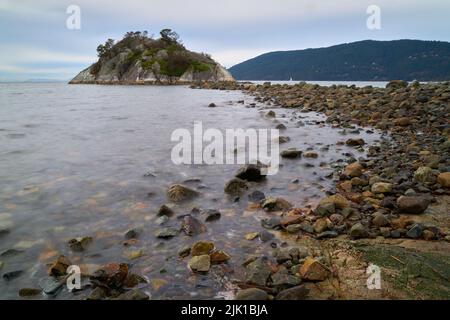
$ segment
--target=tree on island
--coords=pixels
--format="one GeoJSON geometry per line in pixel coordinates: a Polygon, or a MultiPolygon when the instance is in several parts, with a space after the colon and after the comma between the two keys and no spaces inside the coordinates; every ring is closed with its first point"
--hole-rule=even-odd
{"type": "Polygon", "coordinates": [[[105,43],[106,44],[100,44],[97,48],[98,57],[101,58],[105,57],[109,54],[115,43],[116,42],[112,39],[108,39],[105,43]]]}
{"type": "Polygon", "coordinates": [[[180,38],[178,34],[170,29],[164,29],[160,31],[160,35],[162,40],[168,43],[180,43],[180,38]]]}

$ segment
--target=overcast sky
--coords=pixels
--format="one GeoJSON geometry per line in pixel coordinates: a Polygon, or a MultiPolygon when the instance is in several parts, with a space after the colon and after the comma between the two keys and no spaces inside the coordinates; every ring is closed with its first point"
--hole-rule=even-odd
{"type": "Polygon", "coordinates": [[[450,41],[450,0],[444,0],[233,0],[128,0],[124,1],[90,0],[0,0],[0,81],[22,80],[44,78],[68,80],[96,60],[96,46],[109,38],[120,39],[126,31],[146,30],[157,35],[161,29],[168,27],[178,32],[187,48],[196,51],[208,52],[221,64],[228,67],[266,52],[321,47],[367,39],[383,40],[414,39],[450,41]],[[68,5],[78,5],[81,10],[81,30],[69,30],[66,26],[68,5]],[[369,30],[365,24],[369,15],[365,12],[370,4],[381,8],[381,30],[369,30]]]}

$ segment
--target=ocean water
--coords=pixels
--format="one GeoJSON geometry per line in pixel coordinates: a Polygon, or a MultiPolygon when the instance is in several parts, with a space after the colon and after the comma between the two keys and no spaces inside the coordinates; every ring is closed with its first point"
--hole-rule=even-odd
{"type": "MultiPolygon", "coordinates": [[[[170,140],[173,131],[181,127],[193,131],[194,121],[202,121],[204,129],[272,128],[283,122],[288,128],[280,134],[291,138],[290,142],[280,145],[281,150],[291,147],[319,152],[318,159],[282,160],[278,174],[268,177],[265,182],[252,184],[249,191],[260,190],[268,196],[282,196],[298,207],[314,206],[332,185],[330,177],[335,164],[345,164],[351,154],[356,158],[365,154],[337,143],[352,137],[363,137],[369,145],[382,138],[379,133],[349,133],[324,123],[325,117],[319,114],[280,109],[254,102],[253,98],[237,91],[193,90],[183,86],[108,86],[47,84],[0,84],[0,229],[10,231],[0,234],[0,274],[21,270],[23,274],[9,281],[0,278],[0,299],[18,299],[19,288],[35,288],[47,275],[48,265],[61,253],[78,265],[100,265],[111,262],[129,262],[132,272],[146,276],[150,283],[142,287],[155,299],[189,298],[208,299],[218,297],[219,292],[229,290],[231,278],[243,280],[244,271],[242,263],[249,254],[271,254],[271,244],[245,240],[245,233],[262,231],[260,220],[271,215],[251,208],[246,193],[239,199],[227,197],[223,191],[224,184],[233,177],[240,165],[176,165],[171,160],[171,150],[176,143],[170,140]],[[187,266],[188,259],[178,259],[177,250],[202,239],[214,241],[216,248],[226,250],[232,257],[227,265],[216,266],[206,275],[193,274],[187,266]],[[219,220],[206,224],[208,231],[192,238],[182,234],[166,242],[155,237],[157,230],[165,226],[179,227],[181,223],[177,216],[190,213],[193,208],[221,210],[222,215],[219,220]],[[174,207],[175,215],[162,226],[158,225],[156,213],[161,205],[167,203],[166,190],[172,183],[183,183],[202,193],[198,198],[174,207]],[[68,245],[69,239],[87,236],[94,238],[85,252],[72,252],[68,245]],[[129,248],[123,245],[125,231],[136,227],[142,230],[137,243],[129,248]],[[276,111],[277,119],[269,119],[263,116],[269,109],[276,111]],[[143,255],[135,260],[130,258],[136,250],[143,255]],[[15,254],[2,254],[13,248],[15,254]],[[207,107],[213,101],[217,108],[207,107]]],[[[73,294],[64,289],[55,297],[39,295],[35,299],[85,299],[90,289],[73,294]]]]}

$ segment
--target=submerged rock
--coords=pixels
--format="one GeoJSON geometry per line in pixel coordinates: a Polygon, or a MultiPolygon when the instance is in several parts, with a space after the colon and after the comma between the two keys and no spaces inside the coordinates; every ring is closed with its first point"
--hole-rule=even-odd
{"type": "Polygon", "coordinates": [[[167,192],[167,195],[170,201],[179,202],[192,199],[198,196],[199,194],[198,192],[185,186],[179,184],[175,184],[175,185],[170,186],[167,192]]]}
{"type": "Polygon", "coordinates": [[[178,235],[179,234],[179,230],[172,227],[167,227],[156,231],[156,234],[155,234],[157,238],[165,239],[169,239],[174,237],[178,235]]]}
{"type": "Polygon", "coordinates": [[[68,244],[69,244],[70,249],[76,252],[81,252],[87,249],[88,246],[92,243],[93,239],[92,237],[78,237],[80,238],[76,238],[69,240],[68,244]]]}
{"type": "Polygon", "coordinates": [[[67,274],[67,270],[70,265],[72,265],[71,261],[69,259],[62,255],[60,255],[57,259],[50,267],[48,273],[51,276],[56,276],[56,277],[65,275],[67,274]]]}
{"type": "Polygon", "coordinates": [[[110,263],[95,271],[94,273],[90,278],[91,282],[96,286],[103,287],[111,289],[118,289],[123,287],[126,279],[128,275],[128,265],[123,263],[110,263]]]}
{"type": "Polygon", "coordinates": [[[295,148],[289,148],[289,149],[282,151],[280,154],[281,157],[286,158],[293,159],[301,157],[302,153],[303,153],[302,151],[295,148]]]}
{"type": "Polygon", "coordinates": [[[209,255],[196,255],[198,256],[193,256],[190,260],[188,265],[191,270],[195,272],[208,272],[210,268],[211,264],[210,257],[209,255]]]}
{"type": "Polygon", "coordinates": [[[30,297],[35,296],[41,294],[42,290],[41,289],[31,288],[23,288],[19,290],[19,296],[22,297],[30,297]]]}
{"type": "Polygon", "coordinates": [[[257,182],[263,180],[266,176],[262,173],[260,165],[253,164],[249,164],[240,168],[236,174],[235,178],[236,177],[243,180],[249,181],[253,181],[257,182]]]}
{"type": "Polygon", "coordinates": [[[248,185],[246,181],[243,180],[238,178],[234,178],[227,182],[224,188],[224,192],[227,194],[235,196],[239,196],[244,190],[248,189],[248,185]]]}
{"type": "Polygon", "coordinates": [[[214,249],[214,243],[209,241],[200,241],[196,243],[195,243],[192,248],[191,251],[192,256],[207,255],[209,255],[214,249]]]}
{"type": "Polygon", "coordinates": [[[181,229],[186,235],[191,236],[197,235],[206,232],[207,229],[206,226],[197,219],[191,215],[187,215],[183,217],[183,220],[181,228],[181,229]]]}
{"type": "Polygon", "coordinates": [[[212,264],[217,264],[227,262],[231,257],[229,254],[222,250],[217,250],[210,253],[210,259],[212,264]]]}

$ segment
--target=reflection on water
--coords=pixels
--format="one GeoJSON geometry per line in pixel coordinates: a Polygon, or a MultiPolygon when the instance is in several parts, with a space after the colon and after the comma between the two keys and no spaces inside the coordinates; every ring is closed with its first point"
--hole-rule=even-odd
{"type": "MultiPolygon", "coordinates": [[[[226,289],[231,269],[235,278],[242,276],[242,263],[247,255],[271,250],[270,245],[244,239],[245,233],[261,231],[260,220],[267,214],[249,209],[246,194],[238,202],[223,195],[224,182],[232,178],[239,166],[175,165],[170,160],[172,130],[179,128],[192,130],[194,121],[202,120],[204,128],[274,128],[280,121],[288,127],[280,134],[292,138],[289,142],[281,145],[280,150],[291,147],[319,152],[318,159],[282,160],[279,173],[262,183],[254,184],[249,191],[260,190],[267,195],[281,195],[298,206],[314,205],[331,185],[331,180],[326,178],[333,171],[331,164],[348,159],[348,152],[359,158],[360,152],[335,143],[359,134],[350,132],[345,136],[323,122],[325,118],[319,114],[276,109],[277,119],[268,119],[263,116],[266,106],[259,104],[253,109],[236,102],[244,99],[247,106],[253,99],[238,92],[194,90],[184,87],[103,86],[51,84],[1,84],[0,89],[0,224],[0,254],[10,249],[15,249],[12,255],[0,256],[1,274],[17,270],[24,271],[18,278],[7,282],[2,280],[0,298],[18,298],[18,289],[25,287],[37,287],[39,280],[46,275],[47,264],[63,253],[75,264],[98,265],[110,262],[130,262],[133,272],[147,276],[151,284],[146,288],[154,298],[213,298],[226,289]],[[207,224],[207,232],[193,238],[182,234],[168,241],[155,239],[155,233],[159,227],[156,212],[166,201],[166,188],[173,183],[184,183],[202,193],[198,199],[174,207],[176,215],[188,214],[193,208],[218,209],[222,214],[221,219],[207,224]],[[228,265],[215,266],[208,275],[194,275],[187,269],[187,261],[178,259],[179,248],[202,239],[211,240],[233,256],[228,265]],[[72,252],[67,245],[69,238],[93,236],[93,243],[82,253],[72,252]],[[130,248],[123,246],[124,233],[131,228],[142,228],[139,242],[130,248]],[[137,259],[130,259],[138,249],[142,256],[137,259]],[[207,108],[212,101],[219,107],[207,108]]],[[[63,291],[57,298],[81,299],[87,295],[82,292],[76,295],[63,291]]],[[[360,135],[370,144],[380,137],[376,134],[366,134],[362,130],[360,135]]],[[[181,221],[174,215],[163,226],[179,227],[181,221]]]]}

